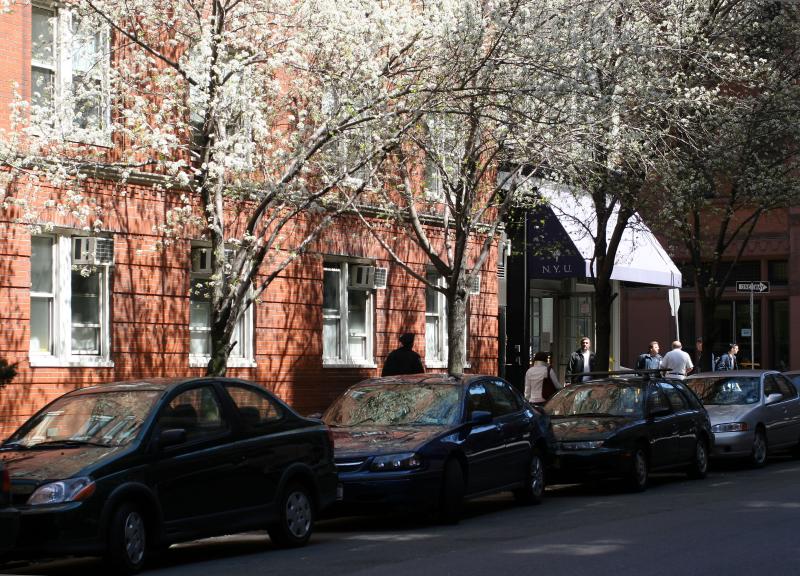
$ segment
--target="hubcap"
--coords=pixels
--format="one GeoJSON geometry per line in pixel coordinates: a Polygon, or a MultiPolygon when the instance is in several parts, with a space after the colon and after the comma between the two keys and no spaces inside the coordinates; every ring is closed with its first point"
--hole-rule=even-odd
{"type": "Polygon", "coordinates": [[[647,466],[646,459],[644,455],[641,451],[637,451],[635,458],[635,471],[637,483],[640,485],[645,485],[647,478],[647,466]]]}
{"type": "Polygon", "coordinates": [[[131,563],[135,565],[140,563],[143,558],[145,550],[145,528],[142,516],[137,511],[132,511],[126,516],[124,526],[124,540],[127,557],[131,563]]]}
{"type": "Polygon", "coordinates": [[[766,444],[762,435],[763,434],[756,434],[754,445],[754,460],[758,463],[763,462],[766,458],[766,444]]]}
{"type": "Polygon", "coordinates": [[[530,480],[531,491],[535,495],[540,495],[544,489],[544,470],[541,459],[537,455],[533,455],[531,463],[530,480]]]}
{"type": "Polygon", "coordinates": [[[707,461],[707,455],[705,447],[702,442],[698,442],[696,452],[697,465],[698,471],[702,473],[706,470],[708,462],[707,461]]]}
{"type": "Polygon", "coordinates": [[[307,495],[301,491],[296,491],[291,493],[287,499],[286,506],[286,516],[287,528],[292,535],[297,538],[304,538],[310,529],[312,518],[312,507],[307,495]]]}

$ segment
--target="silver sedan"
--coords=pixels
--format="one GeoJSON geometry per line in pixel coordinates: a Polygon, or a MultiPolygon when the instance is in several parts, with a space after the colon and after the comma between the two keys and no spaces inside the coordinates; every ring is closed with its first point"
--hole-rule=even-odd
{"type": "Polygon", "coordinates": [[[748,370],[700,373],[689,377],[685,382],[702,400],[708,412],[715,436],[714,457],[747,458],[753,467],[760,467],[764,465],[770,452],[785,449],[800,450],[800,398],[797,387],[787,377],[776,371],[748,370]]]}

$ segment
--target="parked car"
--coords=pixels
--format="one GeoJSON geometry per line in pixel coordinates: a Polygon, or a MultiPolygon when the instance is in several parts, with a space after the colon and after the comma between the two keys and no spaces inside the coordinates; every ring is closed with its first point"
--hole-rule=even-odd
{"type": "Polygon", "coordinates": [[[796,386],[785,376],[776,371],[740,370],[741,371],[701,373],[687,378],[686,383],[701,398],[709,414],[716,439],[713,457],[747,458],[753,467],[760,467],[766,464],[769,452],[789,448],[800,450],[800,400],[796,386]]]}
{"type": "Polygon", "coordinates": [[[800,371],[786,371],[782,374],[789,378],[792,382],[796,388],[800,389],[800,371]]]}
{"type": "Polygon", "coordinates": [[[510,489],[522,503],[538,503],[543,495],[546,458],[551,454],[552,439],[546,417],[531,405],[506,381],[493,376],[468,375],[458,378],[440,374],[420,374],[369,379],[350,387],[324,412],[323,419],[331,428],[335,439],[335,457],[342,489],[342,505],[349,509],[374,510],[376,506],[395,506],[420,510],[436,510],[441,521],[454,522],[459,519],[463,499],[510,489]]]}
{"type": "Polygon", "coordinates": [[[0,446],[0,459],[9,469],[13,504],[20,512],[20,533],[11,557],[28,558],[68,554],[105,555],[115,573],[132,573],[141,569],[151,552],[175,542],[266,527],[273,542],[281,546],[303,546],[309,539],[315,514],[335,500],[337,483],[329,430],[321,421],[304,418],[259,386],[238,380],[222,378],[193,379],[155,379],[94,386],[70,392],[43,408],[0,446]]]}
{"type": "Polygon", "coordinates": [[[19,525],[19,512],[11,506],[10,481],[8,470],[4,463],[0,460],[0,555],[13,548],[16,542],[19,525]]]}
{"type": "Polygon", "coordinates": [[[701,478],[706,476],[713,438],[707,413],[695,395],[681,382],[652,376],[625,375],[608,377],[565,387],[547,402],[544,409],[550,417],[557,445],[556,455],[549,476],[551,482],[579,482],[600,477],[622,477],[633,491],[642,491],[647,487],[650,471],[684,468],[690,477],[701,478]]]}

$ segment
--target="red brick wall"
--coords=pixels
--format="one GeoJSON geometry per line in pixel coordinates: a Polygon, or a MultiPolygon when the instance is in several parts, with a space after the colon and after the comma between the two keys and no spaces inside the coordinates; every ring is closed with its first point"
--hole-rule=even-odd
{"type": "MultiPolygon", "coordinates": [[[[255,307],[255,368],[230,368],[229,375],[254,380],[274,391],[304,414],[322,410],[350,383],[377,374],[387,353],[397,346],[397,337],[406,330],[417,333],[416,349],[424,354],[425,308],[425,287],[401,269],[355,219],[343,220],[326,231],[309,254],[294,263],[269,287],[255,307]],[[375,291],[375,358],[378,369],[322,368],[322,263],[324,254],[339,254],[373,259],[389,269],[388,289],[375,291]]],[[[0,357],[19,363],[19,376],[0,392],[0,436],[4,436],[46,402],[71,389],[93,383],[143,377],[201,375],[204,369],[188,367],[189,331],[189,241],[180,241],[158,251],[153,227],[163,221],[169,200],[163,194],[129,185],[123,195],[95,181],[86,186],[104,209],[105,228],[114,232],[115,260],[112,276],[112,368],[31,368],[28,363],[30,288],[30,232],[26,226],[14,223],[6,212],[0,220],[0,357]]],[[[497,305],[496,254],[494,250],[481,277],[481,295],[471,299],[469,354],[472,372],[495,373],[497,354],[497,305]]],[[[408,240],[399,240],[394,248],[422,273],[427,263],[421,250],[408,240]]]]}

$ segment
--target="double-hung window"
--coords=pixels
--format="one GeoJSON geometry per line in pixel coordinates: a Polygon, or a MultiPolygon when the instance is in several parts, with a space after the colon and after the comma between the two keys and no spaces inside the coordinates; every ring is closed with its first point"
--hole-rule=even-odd
{"type": "Polygon", "coordinates": [[[375,268],[370,265],[351,262],[324,262],[323,289],[323,366],[359,366],[374,367],[373,336],[373,293],[375,268]]]}
{"type": "Polygon", "coordinates": [[[445,116],[430,116],[426,123],[427,129],[425,191],[426,199],[433,202],[443,202],[446,197],[446,188],[448,183],[452,184],[459,176],[459,168],[464,152],[464,144],[458,131],[454,120],[445,116]]]}
{"type": "MultiPolygon", "coordinates": [[[[193,246],[191,252],[190,297],[190,317],[189,324],[190,346],[190,367],[204,367],[209,363],[211,352],[211,294],[212,286],[211,249],[204,246],[193,246]]],[[[255,367],[253,351],[253,314],[251,305],[240,316],[233,331],[232,340],[235,344],[229,356],[228,367],[255,367]]],[[[229,250],[229,257],[233,255],[229,250]]]]}
{"type": "MultiPolygon", "coordinates": [[[[426,285],[426,309],[425,316],[426,320],[425,341],[425,365],[429,368],[446,368],[448,359],[447,303],[444,294],[430,286],[426,285]]],[[[440,287],[445,287],[444,278],[431,268],[426,274],[426,278],[430,284],[440,287]]],[[[465,343],[468,353],[469,319],[469,302],[467,302],[465,343]]]]}
{"type": "Polygon", "coordinates": [[[30,361],[32,366],[112,366],[110,355],[109,287],[111,266],[113,262],[113,239],[92,237],[64,235],[32,236],[31,241],[30,361]]]}
{"type": "Polygon", "coordinates": [[[51,4],[34,4],[31,9],[31,102],[34,121],[39,127],[50,126],[67,137],[106,143],[110,118],[109,78],[110,60],[109,29],[95,16],[64,8],[56,8],[51,4]]]}

